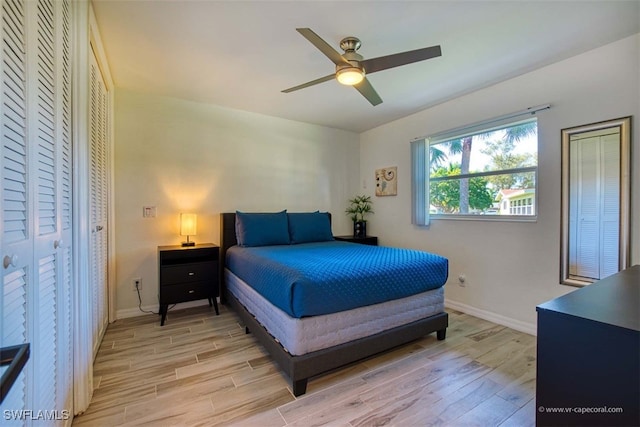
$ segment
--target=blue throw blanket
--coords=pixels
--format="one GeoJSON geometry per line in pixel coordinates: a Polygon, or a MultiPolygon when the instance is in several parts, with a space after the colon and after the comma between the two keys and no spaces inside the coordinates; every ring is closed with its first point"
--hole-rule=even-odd
{"type": "Polygon", "coordinates": [[[231,247],[227,252],[226,265],[228,269],[276,306],[295,318],[333,313],[405,297],[443,286],[448,276],[448,260],[442,256],[417,250],[363,245],[338,241],[255,247],[231,247]]]}

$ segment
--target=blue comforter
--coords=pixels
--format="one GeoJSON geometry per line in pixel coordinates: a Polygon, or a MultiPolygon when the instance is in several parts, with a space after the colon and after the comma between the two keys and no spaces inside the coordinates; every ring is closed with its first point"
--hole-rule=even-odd
{"type": "Polygon", "coordinates": [[[442,256],[417,250],[363,245],[339,241],[256,247],[231,247],[227,252],[226,267],[273,304],[295,318],[333,313],[404,297],[443,286],[448,276],[448,260],[442,256]]]}

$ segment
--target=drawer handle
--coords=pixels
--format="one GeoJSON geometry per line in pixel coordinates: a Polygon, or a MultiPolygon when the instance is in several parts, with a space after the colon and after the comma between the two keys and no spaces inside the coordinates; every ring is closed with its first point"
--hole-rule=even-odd
{"type": "Polygon", "coordinates": [[[196,274],[193,272],[189,272],[188,274],[189,276],[193,276],[196,274]]]}
{"type": "Polygon", "coordinates": [[[189,290],[188,293],[190,294],[192,294],[196,291],[192,290],[189,290]]]}

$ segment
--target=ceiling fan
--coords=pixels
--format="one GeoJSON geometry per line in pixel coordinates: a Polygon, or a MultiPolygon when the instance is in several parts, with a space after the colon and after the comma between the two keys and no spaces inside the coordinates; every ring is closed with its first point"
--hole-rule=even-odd
{"type": "Polygon", "coordinates": [[[353,86],[374,106],[380,104],[382,100],[364,74],[368,74],[441,56],[441,49],[439,45],[424,48],[365,60],[356,52],[361,46],[360,40],[352,35],[341,40],[340,46],[344,53],[340,54],[325,41],[309,28],[297,28],[296,30],[331,60],[336,66],[336,72],[309,82],[283,90],[284,94],[331,80],[335,78],[342,84],[353,86]]]}

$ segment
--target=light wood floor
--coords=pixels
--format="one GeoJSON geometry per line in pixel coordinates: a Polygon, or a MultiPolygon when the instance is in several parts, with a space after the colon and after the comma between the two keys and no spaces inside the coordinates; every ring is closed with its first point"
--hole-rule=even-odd
{"type": "Polygon", "coordinates": [[[533,426],[535,422],[535,337],[451,310],[446,341],[437,341],[433,334],[399,348],[309,381],[307,394],[296,399],[290,392],[288,380],[253,337],[246,334],[235,313],[223,306],[218,317],[206,306],[170,312],[164,327],[160,327],[157,314],[121,320],[109,325],[94,366],[94,393],[89,410],[74,419],[73,426],[129,426],[138,425],[171,426],[175,425],[196,426],[232,425],[265,426],[367,426],[374,425],[419,426],[443,425],[458,426],[533,426]]]}

